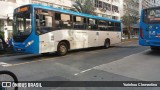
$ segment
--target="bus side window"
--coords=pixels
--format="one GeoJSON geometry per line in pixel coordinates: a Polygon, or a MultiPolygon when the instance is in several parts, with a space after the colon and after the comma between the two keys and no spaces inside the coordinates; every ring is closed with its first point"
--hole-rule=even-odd
{"type": "Polygon", "coordinates": [[[83,18],[83,21],[84,29],[87,29],[88,23],[88,18],[83,18]]]}
{"type": "Polygon", "coordinates": [[[93,19],[89,19],[89,29],[92,30],[98,30],[98,20],[93,19]]]}
{"type": "Polygon", "coordinates": [[[52,25],[53,25],[52,22],[53,24],[52,20],[52,16],[53,16],[51,11],[45,10],[39,10],[38,14],[36,14],[36,29],[38,34],[44,34],[53,30],[52,25]]]}
{"type": "Polygon", "coordinates": [[[99,20],[99,23],[98,28],[103,31],[106,31],[107,29],[107,22],[103,20],[99,20]]]}
{"type": "Polygon", "coordinates": [[[55,14],[54,23],[55,21],[54,25],[55,23],[54,27],[57,31],[57,29],[62,29],[62,23],[61,18],[61,14],[56,12],[55,14]]]}
{"type": "Polygon", "coordinates": [[[54,27],[56,30],[61,29],[70,29],[72,27],[72,23],[71,20],[72,22],[71,15],[60,13],[56,12],[55,14],[54,23],[55,21],[54,25],[55,23],[54,27]]]}
{"type": "Polygon", "coordinates": [[[67,14],[61,14],[61,20],[63,25],[62,26],[63,29],[70,29],[72,27],[71,16],[67,14]]]}
{"type": "Polygon", "coordinates": [[[108,29],[107,27],[108,31],[114,31],[115,30],[114,26],[115,28],[114,22],[110,21],[106,22],[108,23],[108,29]]]}
{"type": "Polygon", "coordinates": [[[121,31],[121,23],[117,22],[115,24],[115,31],[121,31]]]}
{"type": "Polygon", "coordinates": [[[86,20],[82,17],[78,16],[73,16],[73,28],[75,29],[82,30],[86,29],[84,24],[84,20],[86,20]]]}

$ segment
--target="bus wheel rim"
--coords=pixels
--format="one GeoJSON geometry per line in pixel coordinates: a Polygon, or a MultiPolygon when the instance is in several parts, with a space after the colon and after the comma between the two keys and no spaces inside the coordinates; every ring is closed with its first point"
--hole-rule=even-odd
{"type": "Polygon", "coordinates": [[[107,41],[106,43],[106,47],[109,47],[109,43],[107,41]]]}
{"type": "Polygon", "coordinates": [[[66,53],[66,47],[63,45],[61,45],[60,48],[60,52],[62,53],[66,53]]]}

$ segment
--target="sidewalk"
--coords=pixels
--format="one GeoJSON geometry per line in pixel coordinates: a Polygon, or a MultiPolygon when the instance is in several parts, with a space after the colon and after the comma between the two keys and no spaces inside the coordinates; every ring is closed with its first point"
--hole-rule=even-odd
{"type": "Polygon", "coordinates": [[[138,38],[132,38],[130,39],[122,39],[122,42],[126,42],[133,41],[138,41],[138,38]]]}

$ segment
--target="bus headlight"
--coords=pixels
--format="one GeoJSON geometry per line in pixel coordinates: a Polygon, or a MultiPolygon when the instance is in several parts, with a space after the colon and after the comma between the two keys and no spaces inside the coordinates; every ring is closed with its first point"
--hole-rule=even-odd
{"type": "Polygon", "coordinates": [[[29,42],[28,42],[26,46],[24,47],[27,47],[34,43],[34,40],[33,40],[29,42]]]}

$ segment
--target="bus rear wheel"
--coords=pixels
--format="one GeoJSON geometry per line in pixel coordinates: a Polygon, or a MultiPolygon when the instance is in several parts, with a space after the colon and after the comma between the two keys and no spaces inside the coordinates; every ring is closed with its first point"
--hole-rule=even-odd
{"type": "Polygon", "coordinates": [[[104,48],[106,48],[106,49],[110,47],[110,40],[108,39],[106,40],[105,41],[104,48]]]}
{"type": "Polygon", "coordinates": [[[150,46],[150,49],[153,51],[159,51],[160,49],[160,47],[152,46],[150,46]]]}
{"type": "Polygon", "coordinates": [[[64,42],[60,42],[58,45],[57,49],[57,53],[59,56],[63,56],[67,54],[68,52],[68,47],[66,43],[64,42]]]}

